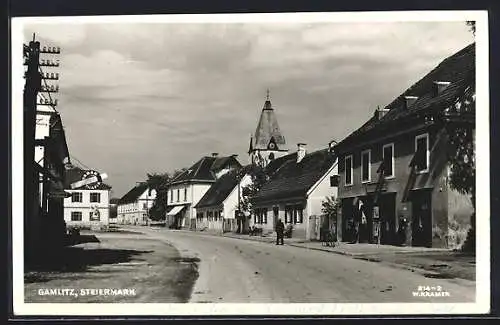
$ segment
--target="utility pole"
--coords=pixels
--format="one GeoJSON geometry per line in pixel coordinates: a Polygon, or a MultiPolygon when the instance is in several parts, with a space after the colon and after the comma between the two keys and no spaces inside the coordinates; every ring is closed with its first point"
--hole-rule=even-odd
{"type": "MultiPolygon", "coordinates": [[[[24,125],[24,169],[25,189],[24,193],[25,219],[25,238],[31,239],[34,234],[30,231],[39,231],[38,227],[32,224],[33,218],[36,218],[39,213],[40,202],[37,202],[37,198],[40,193],[39,186],[40,179],[38,173],[35,167],[36,130],[36,123],[37,107],[40,103],[37,102],[39,92],[57,92],[59,87],[48,87],[45,79],[58,79],[58,74],[48,74],[44,75],[41,71],[41,66],[58,66],[59,62],[55,63],[50,60],[40,60],[40,54],[45,53],[56,54],[60,53],[60,49],[55,47],[49,48],[46,47],[40,48],[40,42],[36,41],[34,33],[33,38],[28,45],[23,44],[23,50],[24,64],[27,68],[24,76],[26,80],[25,82],[23,103],[24,125]],[[42,86],[42,80],[45,81],[45,86],[42,86]]],[[[42,105],[50,105],[54,106],[58,103],[51,101],[43,101],[42,105]]],[[[46,191],[44,191],[42,205],[46,208],[46,191]]],[[[47,180],[44,172],[43,184],[47,184],[47,180]]]]}
{"type": "Polygon", "coordinates": [[[26,82],[25,82],[23,103],[24,125],[24,170],[25,188],[24,195],[25,217],[25,231],[28,231],[28,237],[31,237],[29,233],[30,227],[30,219],[39,212],[35,210],[36,194],[36,189],[39,181],[38,176],[34,169],[34,165],[36,116],[36,109],[37,95],[41,85],[41,77],[38,70],[40,47],[40,43],[36,41],[33,34],[33,40],[29,42],[29,45],[23,45],[23,53],[27,69],[25,75],[26,82]]]}

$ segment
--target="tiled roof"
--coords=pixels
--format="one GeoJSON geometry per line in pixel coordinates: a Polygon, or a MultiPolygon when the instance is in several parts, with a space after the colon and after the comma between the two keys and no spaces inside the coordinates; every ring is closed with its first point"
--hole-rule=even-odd
{"type": "Polygon", "coordinates": [[[209,189],[196,205],[196,208],[211,206],[215,206],[223,203],[224,201],[238,184],[239,180],[238,175],[241,177],[245,175],[252,167],[251,165],[247,165],[240,168],[231,170],[220,177],[209,189]]]}
{"type": "Polygon", "coordinates": [[[229,165],[232,165],[237,167],[241,167],[241,164],[235,158],[231,156],[227,157],[206,157],[208,156],[202,158],[189,168],[183,172],[173,179],[171,183],[178,183],[192,180],[203,181],[216,181],[214,174],[215,172],[219,171],[229,165]]]}
{"type": "Polygon", "coordinates": [[[120,200],[118,204],[125,204],[135,202],[148,188],[148,187],[147,183],[143,182],[138,184],[123,196],[120,200]]]}
{"type": "Polygon", "coordinates": [[[340,142],[337,147],[344,145],[348,142],[355,141],[363,136],[367,136],[373,130],[378,130],[398,124],[401,121],[422,113],[433,112],[436,110],[442,110],[449,106],[456,97],[474,82],[475,74],[475,44],[473,43],[451,56],[447,58],[425,76],[404,92],[384,108],[389,111],[381,118],[377,118],[376,114],[372,117],[363,125],[340,142]],[[438,95],[434,94],[434,81],[439,81],[450,82],[450,85],[438,95]],[[405,96],[415,96],[419,98],[409,107],[405,107],[405,96]]]}
{"type": "Polygon", "coordinates": [[[276,158],[269,162],[267,166],[265,168],[265,172],[270,178],[282,165],[291,160],[296,161],[297,157],[297,152],[295,152],[290,154],[276,158]]]}
{"type": "Polygon", "coordinates": [[[254,137],[253,142],[251,145],[252,149],[268,149],[268,145],[270,144],[271,140],[273,140],[279,150],[286,150],[286,142],[284,137],[281,132],[274,110],[269,99],[265,103],[261,113],[254,137]]]}
{"type": "Polygon", "coordinates": [[[281,199],[290,197],[305,196],[308,190],[333,166],[336,161],[336,157],[330,153],[328,149],[323,149],[307,154],[298,164],[296,161],[297,153],[288,155],[283,158],[281,166],[275,170],[273,174],[271,174],[270,179],[261,189],[254,198],[255,203],[266,201],[271,201],[277,199],[281,199]]]}
{"type": "MultiPolygon", "coordinates": [[[[65,184],[64,182],[65,189],[71,189],[71,184],[81,180],[84,174],[87,170],[84,170],[78,167],[74,166],[74,167],[65,171],[65,184]]],[[[101,183],[98,188],[94,189],[97,190],[108,190],[112,188],[109,184],[101,183]]]]}

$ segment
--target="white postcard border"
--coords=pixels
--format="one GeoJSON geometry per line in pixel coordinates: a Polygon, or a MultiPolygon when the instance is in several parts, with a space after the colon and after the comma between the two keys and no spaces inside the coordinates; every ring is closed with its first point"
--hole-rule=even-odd
{"type": "Polygon", "coordinates": [[[471,314],[489,313],[490,305],[490,241],[489,142],[488,15],[487,11],[394,11],[392,12],[362,12],[254,14],[167,15],[56,17],[29,17],[15,18],[11,19],[12,61],[12,138],[12,192],[13,306],[15,316],[28,315],[128,315],[132,316],[149,315],[183,315],[192,316],[233,315],[340,315],[471,314]],[[245,304],[222,303],[216,304],[160,304],[156,303],[136,304],[123,303],[115,304],[55,303],[24,303],[23,248],[23,121],[23,82],[22,45],[24,40],[23,26],[29,23],[46,24],[69,23],[132,23],[242,23],[353,22],[464,21],[469,20],[476,21],[476,125],[476,163],[477,213],[476,246],[476,303],[355,303],[261,304],[257,303],[245,304]]]}

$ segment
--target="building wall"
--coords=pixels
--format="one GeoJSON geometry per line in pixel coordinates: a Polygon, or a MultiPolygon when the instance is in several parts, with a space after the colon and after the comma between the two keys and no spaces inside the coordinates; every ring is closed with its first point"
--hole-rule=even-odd
{"type": "Polygon", "coordinates": [[[322,179],[319,180],[317,186],[311,188],[310,193],[308,196],[308,215],[322,215],[322,204],[326,197],[334,196],[336,199],[338,196],[338,187],[332,187],[330,181],[331,177],[338,174],[338,167],[336,163],[333,168],[326,173],[325,174],[322,179]]]}
{"type": "Polygon", "coordinates": [[[94,225],[109,226],[109,190],[64,190],[71,193],[82,193],[82,202],[72,202],[72,198],[70,197],[64,199],[64,220],[68,226],[89,226],[94,225]],[[90,214],[93,210],[93,206],[99,210],[100,216],[100,221],[90,221],[90,214]],[[71,212],[78,212],[82,212],[82,221],[71,221],[71,212]],[[90,202],[90,193],[100,193],[100,202],[90,202]]]}
{"type": "MultiPolygon", "coordinates": [[[[223,214],[225,219],[235,219],[235,214],[238,208],[238,187],[236,186],[231,192],[228,196],[223,203],[223,214]]],[[[243,187],[250,185],[252,182],[251,176],[245,175],[241,180],[239,185],[240,189],[239,194],[240,192],[240,201],[242,198],[242,191],[243,187]]]]}
{"type": "MultiPolygon", "coordinates": [[[[378,179],[377,171],[382,161],[382,146],[388,143],[394,142],[394,177],[386,180],[385,193],[396,193],[395,216],[396,214],[395,229],[398,229],[400,221],[404,216],[409,222],[409,229],[411,229],[412,213],[412,197],[426,189],[431,191],[432,203],[432,247],[448,247],[450,210],[447,181],[447,172],[448,168],[446,155],[447,149],[447,136],[432,127],[428,127],[423,131],[415,131],[371,145],[359,148],[354,151],[343,154],[339,161],[339,173],[340,177],[339,192],[339,198],[346,198],[361,197],[374,192],[378,179]],[[423,173],[413,174],[409,165],[415,153],[415,137],[426,132],[429,136],[429,170],[423,173]],[[367,184],[361,184],[361,151],[371,148],[371,181],[367,184]],[[345,186],[345,162],[344,157],[353,153],[353,185],[345,186]]],[[[462,212],[452,212],[453,215],[470,214],[468,209],[463,204],[458,208],[462,212]]],[[[406,244],[411,245],[413,235],[409,232],[406,239],[406,244]]],[[[337,223],[341,229],[345,216],[339,216],[337,223]]],[[[461,225],[457,227],[463,230],[465,226],[463,218],[457,217],[461,225]]]]}
{"type": "Polygon", "coordinates": [[[197,213],[198,215],[202,214],[202,218],[196,218],[196,230],[213,232],[222,233],[223,229],[223,215],[217,218],[217,221],[215,218],[209,219],[208,214],[210,212],[215,213],[223,211],[223,205],[207,207],[197,209],[197,213]]]}
{"type": "MultiPolygon", "coordinates": [[[[181,226],[187,228],[198,228],[196,225],[196,210],[194,207],[208,190],[212,183],[201,184],[185,183],[175,184],[169,187],[167,199],[168,205],[170,207],[181,205],[186,205],[187,207],[181,212],[182,216],[181,226]],[[177,190],[179,190],[179,200],[177,200],[177,190]],[[184,198],[184,189],[186,189],[186,198],[184,198]],[[173,195],[173,201],[172,198],[172,193],[173,195]]],[[[171,223],[173,218],[169,218],[168,222],[171,223]]]]}
{"type": "Polygon", "coordinates": [[[250,226],[258,227],[263,229],[263,233],[274,233],[274,222],[273,207],[279,207],[278,217],[285,225],[285,229],[291,224],[293,225],[293,229],[292,238],[302,238],[307,239],[308,235],[307,234],[308,225],[309,225],[308,202],[303,199],[298,199],[290,199],[286,201],[282,202],[266,203],[260,204],[255,207],[260,208],[267,208],[267,223],[259,224],[261,223],[255,223],[255,217],[253,213],[250,220],[250,226]],[[303,213],[303,222],[299,223],[293,224],[293,222],[285,222],[285,211],[287,205],[301,204],[304,206],[303,213]]]}
{"type": "MultiPolygon", "coordinates": [[[[237,229],[235,214],[238,208],[238,187],[236,186],[230,193],[221,205],[209,206],[195,209],[196,215],[203,214],[203,219],[196,218],[196,229],[201,230],[205,229],[214,230],[219,232],[226,231],[236,231],[237,229]],[[208,211],[216,212],[217,211],[222,211],[222,220],[212,221],[208,220],[208,211]]],[[[245,175],[240,182],[240,197],[242,197],[242,188],[252,183],[251,176],[245,175]]]]}
{"type": "Polygon", "coordinates": [[[148,213],[149,210],[153,205],[156,198],[156,190],[152,189],[150,193],[149,190],[145,190],[134,202],[123,204],[119,204],[117,208],[117,218],[116,222],[120,224],[124,224],[145,225],[149,224],[148,213]]]}

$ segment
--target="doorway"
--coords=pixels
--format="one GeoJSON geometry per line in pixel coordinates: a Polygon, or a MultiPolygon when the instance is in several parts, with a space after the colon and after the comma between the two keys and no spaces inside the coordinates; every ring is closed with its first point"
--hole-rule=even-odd
{"type": "Polygon", "coordinates": [[[383,244],[390,245],[395,244],[396,236],[396,193],[388,193],[380,196],[379,201],[380,225],[380,235],[381,233],[380,243],[383,244]]]}
{"type": "Polygon", "coordinates": [[[429,190],[420,190],[412,193],[412,246],[432,247],[432,208],[431,204],[432,200],[432,192],[429,190]]]}

